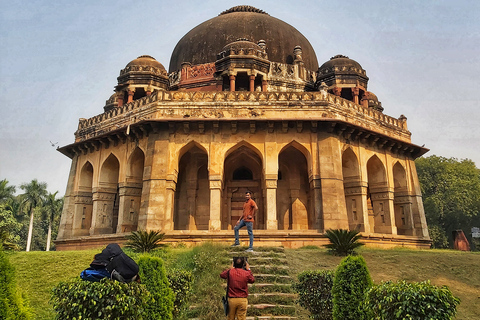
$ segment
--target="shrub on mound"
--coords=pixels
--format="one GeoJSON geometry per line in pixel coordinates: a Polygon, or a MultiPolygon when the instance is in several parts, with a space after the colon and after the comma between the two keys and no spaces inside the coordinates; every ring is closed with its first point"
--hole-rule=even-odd
{"type": "Polygon", "coordinates": [[[386,320],[405,319],[453,319],[456,313],[456,308],[460,301],[451,292],[446,286],[440,288],[430,284],[429,281],[418,283],[408,283],[404,281],[392,282],[389,281],[373,287],[367,292],[365,305],[370,319],[386,320]]]}
{"type": "Polygon", "coordinates": [[[299,282],[294,285],[294,289],[298,294],[298,298],[297,302],[311,313],[311,318],[317,320],[332,320],[332,311],[333,307],[331,290],[332,290],[334,276],[334,272],[329,270],[319,270],[317,271],[305,271],[299,274],[298,277],[299,282]]]}
{"type": "Polygon", "coordinates": [[[143,317],[146,306],[152,303],[151,296],[144,286],[135,282],[126,284],[106,278],[98,282],[83,281],[79,277],[69,281],[61,282],[53,288],[51,301],[56,312],[56,319],[67,320],[82,319],[146,319],[143,317]]]}
{"type": "Polygon", "coordinates": [[[174,317],[178,315],[186,305],[187,300],[189,295],[192,291],[193,283],[193,273],[187,270],[173,269],[167,276],[172,290],[175,296],[173,312],[174,317]]]}
{"type": "Polygon", "coordinates": [[[160,319],[165,320],[169,320],[173,319],[174,293],[170,287],[163,262],[162,258],[147,256],[143,256],[139,259],[138,264],[140,269],[139,274],[142,282],[150,293],[155,302],[148,305],[143,319],[148,319],[155,320],[160,319]]]}
{"type": "Polygon", "coordinates": [[[368,270],[364,258],[360,256],[348,256],[341,261],[336,271],[332,289],[333,305],[333,319],[338,320],[364,320],[368,319],[363,308],[366,292],[372,285],[372,281],[368,270]]]}

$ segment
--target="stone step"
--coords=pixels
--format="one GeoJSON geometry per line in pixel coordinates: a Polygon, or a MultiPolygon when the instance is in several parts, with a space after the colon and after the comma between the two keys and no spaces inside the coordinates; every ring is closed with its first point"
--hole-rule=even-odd
{"type": "MultiPolygon", "coordinates": [[[[275,316],[268,315],[264,316],[258,316],[252,317],[248,316],[247,315],[246,320],[273,320],[271,319],[278,320],[293,320],[298,319],[297,317],[285,316],[275,316]]],[[[190,320],[192,320],[191,318],[190,320]]]]}
{"type": "Polygon", "coordinates": [[[274,292],[270,293],[255,293],[249,294],[249,298],[251,296],[255,298],[269,296],[276,296],[289,297],[293,299],[295,299],[299,296],[297,294],[293,293],[285,293],[277,292],[274,292]]]}
{"type": "Polygon", "coordinates": [[[272,304],[268,304],[264,303],[266,304],[260,304],[248,305],[249,308],[261,309],[265,309],[278,307],[285,308],[295,308],[295,305],[282,305],[272,304]]]}

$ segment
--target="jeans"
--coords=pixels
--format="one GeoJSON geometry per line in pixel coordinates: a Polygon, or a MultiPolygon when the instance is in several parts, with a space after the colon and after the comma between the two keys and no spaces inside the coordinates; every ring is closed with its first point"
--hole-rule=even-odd
{"type": "Polygon", "coordinates": [[[249,249],[253,249],[253,237],[254,239],[253,232],[253,222],[246,222],[242,219],[234,228],[235,236],[235,244],[239,244],[239,229],[240,229],[245,226],[247,227],[250,243],[249,244],[249,249]]]}

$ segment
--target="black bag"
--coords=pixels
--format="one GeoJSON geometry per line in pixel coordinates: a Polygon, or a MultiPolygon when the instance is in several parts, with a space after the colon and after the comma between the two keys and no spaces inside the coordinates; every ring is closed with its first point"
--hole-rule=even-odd
{"type": "Polygon", "coordinates": [[[222,301],[224,309],[224,312],[227,317],[229,312],[228,294],[228,290],[229,274],[229,270],[227,273],[227,282],[226,295],[222,297],[222,301]]]}
{"type": "Polygon", "coordinates": [[[115,243],[111,243],[100,253],[95,256],[93,262],[89,265],[94,269],[106,269],[110,274],[112,278],[121,282],[130,282],[136,279],[136,275],[139,273],[139,268],[135,261],[125,254],[122,250],[119,245],[115,243]]]}

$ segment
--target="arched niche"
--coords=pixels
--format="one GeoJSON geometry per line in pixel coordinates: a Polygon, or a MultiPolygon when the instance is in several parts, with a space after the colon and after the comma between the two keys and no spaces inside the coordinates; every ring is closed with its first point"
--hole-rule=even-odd
{"type": "Polygon", "coordinates": [[[92,223],[93,205],[93,193],[92,193],[94,169],[91,163],[87,161],[80,170],[79,177],[78,190],[75,197],[75,210],[73,222],[73,232],[74,236],[88,236],[89,234],[92,223]]]}
{"type": "Polygon", "coordinates": [[[175,194],[174,217],[174,230],[208,230],[210,209],[209,175],[208,174],[208,156],[204,149],[192,142],[180,150],[181,157],[179,161],[177,184],[175,194]]]}
{"type": "Polygon", "coordinates": [[[277,212],[278,228],[281,230],[304,230],[311,229],[313,225],[313,215],[311,203],[312,199],[308,177],[308,173],[307,160],[304,154],[294,146],[290,145],[283,149],[279,154],[279,172],[277,186],[277,193],[276,197],[277,201],[277,212]]]}
{"type": "Polygon", "coordinates": [[[256,149],[247,143],[243,142],[228,150],[224,163],[224,180],[223,204],[221,216],[222,229],[231,229],[242,215],[243,209],[243,204],[245,201],[245,192],[248,191],[252,192],[252,197],[257,204],[259,209],[256,214],[255,221],[255,229],[265,229],[265,219],[263,207],[262,180],[263,182],[263,169],[262,159],[256,149]]]}
{"type": "Polygon", "coordinates": [[[93,234],[110,234],[116,232],[118,223],[119,207],[119,174],[120,164],[116,156],[112,154],[110,154],[101,166],[99,178],[99,184],[94,196],[94,204],[93,209],[95,218],[93,234]]]}
{"type": "Polygon", "coordinates": [[[145,158],[144,152],[138,147],[136,147],[128,159],[126,167],[126,180],[119,185],[119,196],[120,194],[119,208],[118,223],[116,232],[125,233],[137,230],[141,204],[142,198],[141,200],[143,185],[143,177],[145,158]]]}
{"type": "Polygon", "coordinates": [[[414,235],[414,228],[412,212],[412,201],[408,191],[407,176],[405,169],[400,162],[396,162],[393,167],[394,189],[394,203],[395,223],[397,227],[397,233],[401,235],[414,235]]]}
{"type": "Polygon", "coordinates": [[[386,172],[384,165],[377,155],[373,155],[367,162],[367,175],[368,179],[367,196],[368,214],[370,225],[374,227],[374,232],[379,233],[392,233],[392,223],[390,213],[389,193],[386,172]]]}
{"type": "Polygon", "coordinates": [[[350,230],[366,231],[364,217],[364,206],[365,202],[363,197],[365,196],[365,189],[361,180],[359,162],[357,156],[351,148],[347,148],[342,155],[342,171],[346,206],[350,230]]]}

